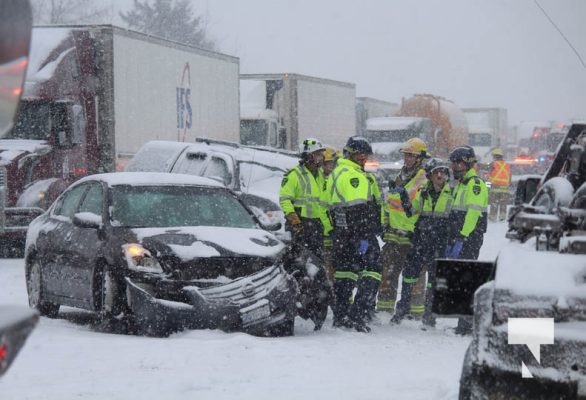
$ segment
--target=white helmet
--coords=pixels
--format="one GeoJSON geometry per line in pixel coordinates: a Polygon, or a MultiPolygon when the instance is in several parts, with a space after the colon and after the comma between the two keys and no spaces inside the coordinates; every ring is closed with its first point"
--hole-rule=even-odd
{"type": "Polygon", "coordinates": [[[308,155],[315,152],[323,150],[327,149],[326,148],[320,141],[314,138],[306,138],[299,146],[299,150],[302,156],[303,155],[308,155]]]}

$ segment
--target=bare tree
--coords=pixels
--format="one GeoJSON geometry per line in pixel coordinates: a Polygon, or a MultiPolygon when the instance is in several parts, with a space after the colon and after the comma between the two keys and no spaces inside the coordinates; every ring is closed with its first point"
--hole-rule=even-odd
{"type": "Polygon", "coordinates": [[[134,7],[126,13],[120,13],[120,16],[128,28],[152,35],[190,45],[212,50],[216,49],[216,43],[210,36],[208,32],[209,22],[208,18],[196,15],[192,7],[190,0],[164,0],[144,1],[134,0],[134,7]]]}
{"type": "Polygon", "coordinates": [[[88,24],[111,23],[113,16],[113,3],[107,6],[97,7],[94,1],[90,0],[31,0],[31,4],[33,9],[33,21],[35,25],[48,24],[88,24]]]}

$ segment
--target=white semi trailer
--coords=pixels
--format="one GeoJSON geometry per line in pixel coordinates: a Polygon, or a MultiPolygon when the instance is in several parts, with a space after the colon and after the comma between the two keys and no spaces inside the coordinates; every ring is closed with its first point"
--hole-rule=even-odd
{"type": "Polygon", "coordinates": [[[240,74],[240,140],[241,144],[297,150],[300,141],[307,137],[319,138],[324,144],[342,148],[348,138],[356,133],[356,124],[355,101],[356,95],[355,84],[296,74],[240,74]]]}

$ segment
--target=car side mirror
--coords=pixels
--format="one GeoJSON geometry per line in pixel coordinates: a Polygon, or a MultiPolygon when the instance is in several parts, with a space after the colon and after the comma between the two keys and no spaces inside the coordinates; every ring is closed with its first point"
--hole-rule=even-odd
{"type": "Polygon", "coordinates": [[[265,224],[264,225],[261,221],[261,227],[265,230],[272,232],[279,231],[282,227],[282,223],[280,222],[265,224]]]}
{"type": "Polygon", "coordinates": [[[101,216],[95,214],[90,212],[82,212],[74,214],[72,222],[76,226],[82,228],[99,229],[102,225],[102,220],[101,216]]]}

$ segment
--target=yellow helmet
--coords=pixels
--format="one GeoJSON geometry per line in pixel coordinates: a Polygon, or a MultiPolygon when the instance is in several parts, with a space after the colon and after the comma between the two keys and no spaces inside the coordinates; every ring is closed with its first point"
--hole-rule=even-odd
{"type": "Polygon", "coordinates": [[[402,153],[416,154],[424,158],[428,157],[426,144],[421,139],[417,138],[412,138],[407,140],[401,148],[400,151],[402,153]]]}
{"type": "Polygon", "coordinates": [[[335,148],[331,147],[326,147],[324,155],[324,162],[327,161],[335,161],[340,158],[340,154],[339,153],[335,148]]]}
{"type": "Polygon", "coordinates": [[[502,157],[503,156],[503,152],[500,148],[496,148],[492,150],[492,156],[498,156],[502,157]]]}

